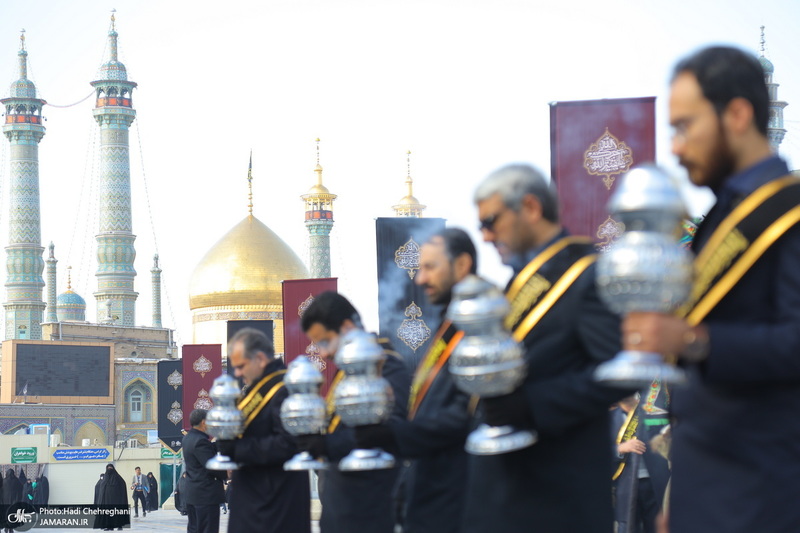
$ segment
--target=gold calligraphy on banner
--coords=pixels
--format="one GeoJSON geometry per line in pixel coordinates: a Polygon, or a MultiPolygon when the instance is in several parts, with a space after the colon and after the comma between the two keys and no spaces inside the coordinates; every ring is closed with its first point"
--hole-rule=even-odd
{"type": "Polygon", "coordinates": [[[627,171],[633,163],[633,153],[630,147],[609,132],[607,127],[605,133],[599,137],[595,143],[591,144],[589,148],[584,154],[584,167],[590,175],[603,176],[603,182],[609,191],[615,179],[614,176],[627,171]]]}
{"type": "Polygon", "coordinates": [[[418,244],[414,241],[412,237],[402,246],[397,249],[395,253],[395,262],[398,267],[407,270],[408,274],[412,280],[415,276],[416,272],[419,268],[419,261],[420,249],[418,244]]]}
{"type": "Polygon", "coordinates": [[[602,252],[606,252],[620,236],[624,233],[625,227],[623,223],[616,221],[609,216],[598,228],[596,235],[602,241],[596,244],[598,251],[602,252]]]}
{"type": "Polygon", "coordinates": [[[413,300],[404,313],[407,319],[404,319],[397,331],[397,337],[405,344],[415,352],[421,346],[430,338],[431,330],[421,318],[423,314],[422,310],[413,300]]]}

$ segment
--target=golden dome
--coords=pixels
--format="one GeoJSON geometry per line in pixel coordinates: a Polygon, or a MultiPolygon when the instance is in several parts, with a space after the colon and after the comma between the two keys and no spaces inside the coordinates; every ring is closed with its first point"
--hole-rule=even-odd
{"type": "Polygon", "coordinates": [[[224,306],[255,305],[265,306],[272,305],[282,306],[282,290],[281,281],[288,279],[303,279],[309,277],[306,267],[292,249],[271,230],[252,215],[248,215],[245,219],[234,227],[212,247],[194,270],[189,287],[189,297],[190,309],[224,306]]]}

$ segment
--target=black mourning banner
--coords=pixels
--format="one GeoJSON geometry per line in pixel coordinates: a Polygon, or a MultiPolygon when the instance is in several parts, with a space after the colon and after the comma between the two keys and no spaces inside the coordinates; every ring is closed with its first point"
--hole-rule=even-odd
{"type": "Polygon", "coordinates": [[[181,449],[183,436],[181,432],[183,425],[183,419],[188,417],[191,411],[191,406],[187,410],[183,405],[183,372],[181,360],[159,361],[157,365],[158,407],[158,439],[175,454],[181,449]]]}
{"type": "Polygon", "coordinates": [[[388,338],[396,351],[402,355],[409,368],[413,370],[426,352],[431,339],[435,334],[441,322],[441,306],[429,304],[422,288],[416,285],[414,279],[419,267],[419,249],[431,235],[445,228],[445,219],[433,218],[396,217],[396,218],[376,218],[377,258],[380,336],[388,338]]]}

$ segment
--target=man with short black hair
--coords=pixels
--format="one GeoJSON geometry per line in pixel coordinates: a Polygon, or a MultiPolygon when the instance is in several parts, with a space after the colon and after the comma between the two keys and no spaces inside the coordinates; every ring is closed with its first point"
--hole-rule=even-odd
{"type": "MultiPolygon", "coordinates": [[[[301,447],[316,456],[324,456],[332,462],[331,466],[321,477],[320,495],[322,506],[320,525],[321,533],[393,533],[395,524],[394,497],[399,468],[353,472],[341,472],[335,465],[356,446],[354,430],[341,424],[333,402],[336,387],[343,377],[343,371],[339,370],[327,395],[329,423],[326,435],[298,436],[301,447]]],[[[321,357],[330,361],[339,349],[344,335],[362,327],[360,316],[351,303],[342,295],[330,291],[319,294],[303,313],[301,325],[308,338],[317,346],[321,357]]],[[[392,350],[385,339],[379,339],[383,347],[385,357],[381,372],[392,388],[395,400],[390,420],[402,420],[406,418],[410,381],[409,371],[398,354],[392,350]]]]}
{"type": "Polygon", "coordinates": [[[239,439],[231,441],[217,441],[217,449],[240,465],[239,469],[233,471],[232,480],[235,487],[231,493],[230,506],[229,531],[237,533],[310,533],[310,496],[308,475],[304,472],[285,472],[282,465],[298,451],[295,441],[285,430],[280,419],[280,408],[288,394],[283,383],[286,367],[275,356],[273,345],[264,333],[253,328],[242,328],[228,342],[228,358],[236,376],[242,378],[245,385],[242,391],[242,398],[237,405],[244,417],[245,430],[239,439]]]}
{"type": "MultiPolygon", "coordinates": [[[[470,397],[458,389],[447,368],[448,360],[464,335],[445,317],[412,379],[408,419],[391,421],[386,424],[356,428],[356,437],[360,448],[383,447],[397,449],[399,454],[412,460],[405,477],[406,497],[404,528],[405,533],[456,533],[460,531],[464,505],[467,468],[467,455],[464,449],[465,440],[471,428],[470,397]]],[[[450,302],[454,285],[477,271],[477,254],[472,240],[462,229],[448,228],[433,234],[420,248],[419,267],[414,283],[423,287],[430,303],[442,305],[445,313],[450,302]]]]}
{"type": "Polygon", "coordinates": [[[224,502],[224,492],[223,483],[227,476],[227,472],[207,470],[205,466],[208,460],[215,456],[216,450],[206,431],[206,421],[207,411],[203,409],[195,409],[190,414],[189,421],[191,428],[184,438],[182,444],[185,471],[187,475],[183,492],[183,496],[188,512],[188,520],[187,533],[215,533],[219,532],[220,512],[220,503],[224,502]]]}
{"type": "Polygon", "coordinates": [[[693,242],[696,278],[688,303],[674,316],[655,313],[633,313],[623,322],[623,342],[628,349],[679,355],[688,373],[688,386],[672,390],[672,476],[668,525],[676,532],[796,532],[800,523],[800,428],[797,417],[800,404],[800,180],[790,174],[787,164],[772,152],[768,138],[769,94],[762,65],[756,56],[731,47],[712,47],[703,49],[678,63],[673,73],[669,106],[670,122],[674,129],[672,149],[694,185],[709,187],[718,200],[699,227],[693,242]]]}

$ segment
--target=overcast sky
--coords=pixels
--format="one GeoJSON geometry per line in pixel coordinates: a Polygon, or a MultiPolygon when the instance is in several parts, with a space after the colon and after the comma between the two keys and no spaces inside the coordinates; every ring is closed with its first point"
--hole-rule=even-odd
{"type": "MultiPolygon", "coordinates": [[[[77,103],[92,92],[90,84],[104,60],[111,9],[116,7],[121,59],[138,86],[133,99],[138,114],[130,135],[139,325],[151,325],[150,271],[153,253],[159,252],[164,273],[163,326],[177,328],[179,343],[191,343],[191,315],[188,306],[188,285],[193,269],[220,237],[247,215],[247,178],[249,152],[253,150],[254,214],[307,258],[302,195],[315,182],[315,137],[320,137],[324,184],[337,196],[332,237],[332,274],[363,313],[368,327],[377,328],[374,218],[392,215],[391,206],[405,195],[406,151],[410,150],[415,195],[427,206],[426,216],[445,218],[479,238],[471,196],[476,183],[495,168],[511,162],[528,162],[549,173],[549,101],[657,96],[658,162],[685,182],[685,174],[670,154],[666,110],[669,70],[679,58],[708,43],[732,44],[758,53],[761,24],[766,26],[766,56],[774,63],[780,98],[790,103],[784,114],[788,131],[780,152],[800,168],[800,0],[606,0],[606,1],[452,0],[229,0],[225,2],[116,0],[4,0],[0,11],[0,95],[8,96],[8,85],[18,77],[17,54],[20,29],[26,29],[30,76],[43,99],[58,106],[77,103]]],[[[47,133],[40,144],[40,186],[42,191],[42,246],[54,241],[59,262],[59,293],[66,289],[66,266],[73,265],[73,288],[87,300],[89,320],[95,320],[97,206],[90,204],[96,185],[97,126],[92,118],[93,98],[70,107],[45,107],[47,133]]],[[[7,242],[8,141],[1,142],[0,238],[7,242]]],[[[488,245],[479,248],[482,274],[504,284],[509,274],[488,245]]],[[[688,193],[693,215],[703,212],[711,200],[707,193],[688,193]]]]}

